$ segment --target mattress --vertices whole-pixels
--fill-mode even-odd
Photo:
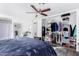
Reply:
[[[56,56],[57,55],[54,49],[52,48],[54,47],[50,47],[52,46],[48,43],[40,40],[36,40],[32,38],[24,37],[16,39],[0,40],[0,56]]]

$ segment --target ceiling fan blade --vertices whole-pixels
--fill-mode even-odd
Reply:
[[[32,9],[33,8],[37,13],[38,11],[34,5],[31,5]]]
[[[37,13],[35,12],[25,12],[28,13]]]
[[[40,12],[41,15],[46,16],[47,16],[47,14],[41,13]]]
[[[50,11],[52,9],[48,8],[40,11],[43,12]]]

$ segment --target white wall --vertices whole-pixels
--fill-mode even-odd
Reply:
[[[42,37],[42,19],[38,19],[37,23],[38,22],[37,32],[37,36],[39,37]]]
[[[77,35],[76,46],[76,51],[78,51],[79,53],[79,10],[77,10],[76,19],[77,17],[76,25],[77,23]]]
[[[32,27],[33,29],[32,25],[33,27],[32,23],[32,19],[26,18],[28,19],[16,18],[12,18],[13,22],[18,23],[20,23],[22,25],[22,29],[21,33],[23,36],[24,32],[29,31],[32,33],[33,31]]]
[[[29,31],[32,32],[32,19],[31,17],[29,21],[29,16],[27,19],[23,19],[18,17],[19,18],[10,16],[4,15],[0,15],[0,18],[4,18],[4,20],[7,20],[5,18],[8,18],[8,20],[12,20],[12,24],[15,23],[20,23],[22,25],[22,29],[21,33],[22,35],[25,31]],[[13,37],[14,33],[13,30],[14,32],[13,28],[11,32],[13,32],[12,35],[12,39],[14,36]],[[13,27],[13,26],[12,25],[12,27]]]
[[[72,25],[72,29],[76,24],[76,20],[77,22],[76,17],[76,11],[74,12],[72,12],[70,16],[70,24]]]
[[[26,32],[24,31],[28,31],[32,32],[33,31],[32,26],[32,22],[34,18],[35,20],[34,16],[35,18],[35,14],[29,14],[25,13],[28,11],[32,11],[32,8],[30,8],[30,4],[23,4],[19,3],[21,4],[17,3],[9,3],[11,4],[7,3],[0,3],[0,17],[7,18],[11,20],[12,20],[13,24],[14,22],[17,23],[23,24],[22,25],[22,33]],[[12,36],[13,36],[13,35],[12,34]]]

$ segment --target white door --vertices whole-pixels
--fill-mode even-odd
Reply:
[[[5,39],[9,39],[10,37],[10,33],[11,35],[10,30],[10,23],[2,22],[0,22],[0,40]]]
[[[33,34],[36,38],[37,34],[37,22],[33,23]]]

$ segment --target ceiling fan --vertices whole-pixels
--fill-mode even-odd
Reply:
[[[44,16],[46,16],[48,15],[43,12],[46,12],[52,10],[49,8],[41,10],[43,9],[39,9],[39,10],[33,5],[29,5],[37,12],[26,12],[29,13],[38,13]]]

